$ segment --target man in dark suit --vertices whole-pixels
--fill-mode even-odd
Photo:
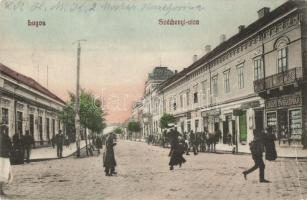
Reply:
[[[255,163],[254,166],[247,170],[243,172],[243,173],[245,180],[247,179],[247,175],[252,172],[259,168],[259,178],[260,182],[264,183],[268,183],[270,181],[265,180],[264,177],[264,173],[265,165],[263,160],[264,144],[264,136],[261,130],[254,130],[254,139],[250,144],[250,148],[252,156],[253,159]]]
[[[22,140],[23,144],[24,148],[25,148],[26,158],[27,163],[31,162],[30,161],[30,155],[32,147],[34,143],[34,140],[32,136],[30,135],[28,130],[26,130],[26,133],[24,137],[23,138],[23,142]]]
[[[59,132],[55,137],[55,141],[57,148],[57,156],[58,158],[62,158],[63,147],[64,141],[64,137],[61,130],[59,130]]]

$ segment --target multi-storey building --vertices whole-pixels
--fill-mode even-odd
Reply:
[[[138,120],[141,126],[142,137],[145,138],[151,134],[155,134],[162,131],[160,129],[159,121],[163,113],[164,113],[163,108],[163,95],[160,95],[158,87],[162,82],[171,77],[174,73],[166,67],[159,66],[154,68],[152,72],[148,74],[148,78],[145,84],[144,96],[133,108],[132,113],[140,113],[137,115],[142,117]],[[131,116],[131,120],[133,120],[132,118]]]
[[[58,112],[62,110],[65,102],[31,78],[21,74],[13,70],[2,64],[0,64],[0,124],[8,125],[9,131],[9,135],[12,136],[15,134],[24,135],[26,130],[28,130],[35,140],[36,145],[44,145],[49,143],[51,138],[62,128],[62,124],[58,117]]]
[[[190,130],[201,131],[205,128],[212,132],[219,130],[222,132],[222,141],[225,142],[228,134],[232,135],[232,140],[244,145],[253,138],[253,130],[272,127],[280,140],[290,141],[290,145],[295,144],[303,144],[306,148],[307,144],[307,92],[306,88],[307,62],[307,24],[306,1],[288,1],[271,12],[269,8],[263,8],[258,11],[259,19],[247,26],[240,25],[238,33],[223,42],[191,65],[160,84],[157,92],[163,101],[163,108],[164,112],[173,114],[177,120],[177,125],[181,132]]]

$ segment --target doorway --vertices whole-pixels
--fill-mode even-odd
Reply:
[[[29,130],[32,137],[34,138],[34,118],[33,114],[30,114],[29,117]]]
[[[264,131],[264,111],[262,110],[255,110],[255,128],[262,131],[263,129]]]
[[[246,115],[246,111],[243,111],[241,115],[239,117],[239,123],[240,139],[239,137],[240,141],[241,142],[246,142],[247,140],[247,126]]]
[[[223,143],[226,144],[227,142],[227,136],[229,132],[229,124],[228,117],[226,117],[226,121],[223,121]]]

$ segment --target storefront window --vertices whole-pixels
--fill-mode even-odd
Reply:
[[[298,110],[290,110],[289,113],[289,121],[290,137],[293,139],[301,139],[302,133],[302,121],[301,110],[297,109]]]
[[[2,124],[8,125],[8,118],[9,120],[8,113],[8,109],[4,108],[2,108]]]
[[[191,122],[189,120],[187,123],[187,131],[190,132],[191,130]]]
[[[276,129],[277,123],[277,119],[276,112],[269,112],[271,113],[267,113],[267,127],[269,127],[273,128],[274,132]]]

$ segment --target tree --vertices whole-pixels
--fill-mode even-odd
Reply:
[[[116,134],[117,134],[121,135],[123,132],[122,128],[118,127],[114,130],[115,135]]]
[[[81,90],[80,99],[80,123],[83,127],[88,129],[92,131],[92,132],[101,133],[106,126],[105,119],[105,114],[102,108],[102,105],[100,100],[98,99],[89,91],[83,89]],[[61,119],[68,129],[70,131],[74,132],[75,128],[75,101],[76,99],[74,94],[70,93],[69,92],[70,99],[71,100],[67,101],[65,107],[64,107],[62,112],[60,112],[59,117]]]
[[[172,114],[164,113],[162,117],[160,119],[160,126],[162,129],[166,128],[170,128],[167,126],[171,123],[175,123],[175,121],[176,121],[174,116]]]
[[[132,132],[132,133],[136,132],[135,133],[140,131],[141,130],[140,125],[138,122],[132,121],[128,123],[128,131]]]
[[[140,130],[140,126],[138,122],[132,121],[128,123],[128,130],[132,132],[139,132]]]

